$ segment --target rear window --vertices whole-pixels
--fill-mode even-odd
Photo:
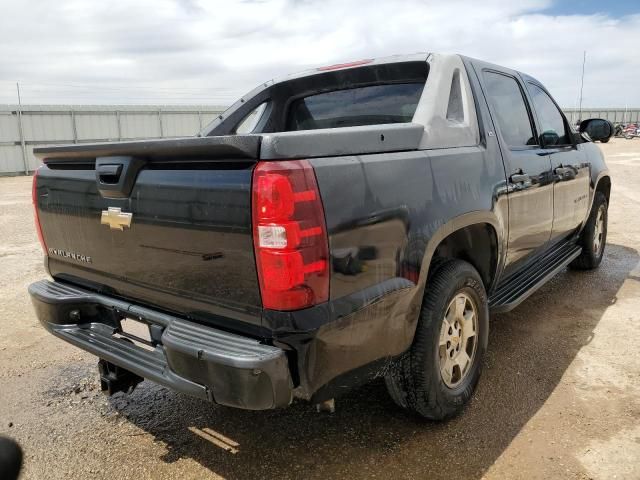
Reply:
[[[411,122],[425,83],[420,83],[404,83],[368,86],[328,92],[305,97],[293,101],[290,107],[287,123],[287,130],[291,131],[395,123]]]

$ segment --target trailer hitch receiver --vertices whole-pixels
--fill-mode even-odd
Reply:
[[[128,394],[132,393],[137,385],[145,379],[131,372],[100,358],[98,364],[98,368],[100,376],[101,390],[109,396],[111,396],[118,392],[124,392]]]

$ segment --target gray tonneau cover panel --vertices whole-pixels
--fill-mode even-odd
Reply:
[[[422,137],[424,130],[422,125],[411,123],[362,126],[262,134],[262,144],[260,154],[261,159],[268,160],[366,154],[399,151],[416,150]]]
[[[47,162],[52,161],[57,163],[66,161],[93,160],[98,157],[119,156],[135,156],[153,159],[172,158],[179,158],[187,160],[191,158],[226,159],[259,159],[269,160],[365,154],[413,150],[417,149],[424,130],[421,124],[406,123],[286,132],[251,135],[236,135],[131,141],[65,145],[34,148],[35,156]]]
[[[154,158],[180,157],[185,158],[257,159],[260,147],[260,136],[250,135],[225,135],[227,136],[204,137],[193,137],[131,141],[77,144],[34,148],[34,156],[46,161],[51,160],[58,162],[67,160],[74,161],[99,157],[128,155],[141,157]]]

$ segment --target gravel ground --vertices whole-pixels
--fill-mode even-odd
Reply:
[[[299,402],[284,411],[250,412],[211,405],[145,382],[130,396],[119,394],[109,399],[99,392],[95,358],[45,333],[35,318],[26,290],[28,284],[44,276],[41,251],[34,232],[30,198],[30,177],[0,178],[0,433],[16,438],[25,448],[25,479],[114,478],[215,478],[238,479],[303,478],[519,478],[640,479],[640,287],[640,188],[640,141],[614,140],[603,146],[613,178],[607,252],[601,268],[591,273],[564,271],[511,313],[493,316],[485,370],[474,398],[461,416],[444,424],[419,421],[404,414],[393,405],[381,382],[375,382],[337,400],[336,414],[317,414],[311,405]]]

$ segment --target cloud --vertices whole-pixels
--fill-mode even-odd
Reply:
[[[640,106],[640,93],[634,82],[640,75],[640,60],[631,47],[640,43],[640,15],[613,17],[602,14],[553,16],[553,2],[546,0],[505,1],[487,0],[480,2],[465,0],[438,1],[408,0],[377,2],[361,0],[233,0],[223,1],[175,0],[88,2],[81,0],[25,0],[5,5],[0,20],[0,103],[15,103],[15,81],[20,81],[25,103],[203,103],[226,104],[264,80],[315,66],[365,58],[420,51],[457,52],[524,71],[544,82],[562,106],[571,107],[577,103],[583,50],[588,50],[583,103],[588,106]]]

